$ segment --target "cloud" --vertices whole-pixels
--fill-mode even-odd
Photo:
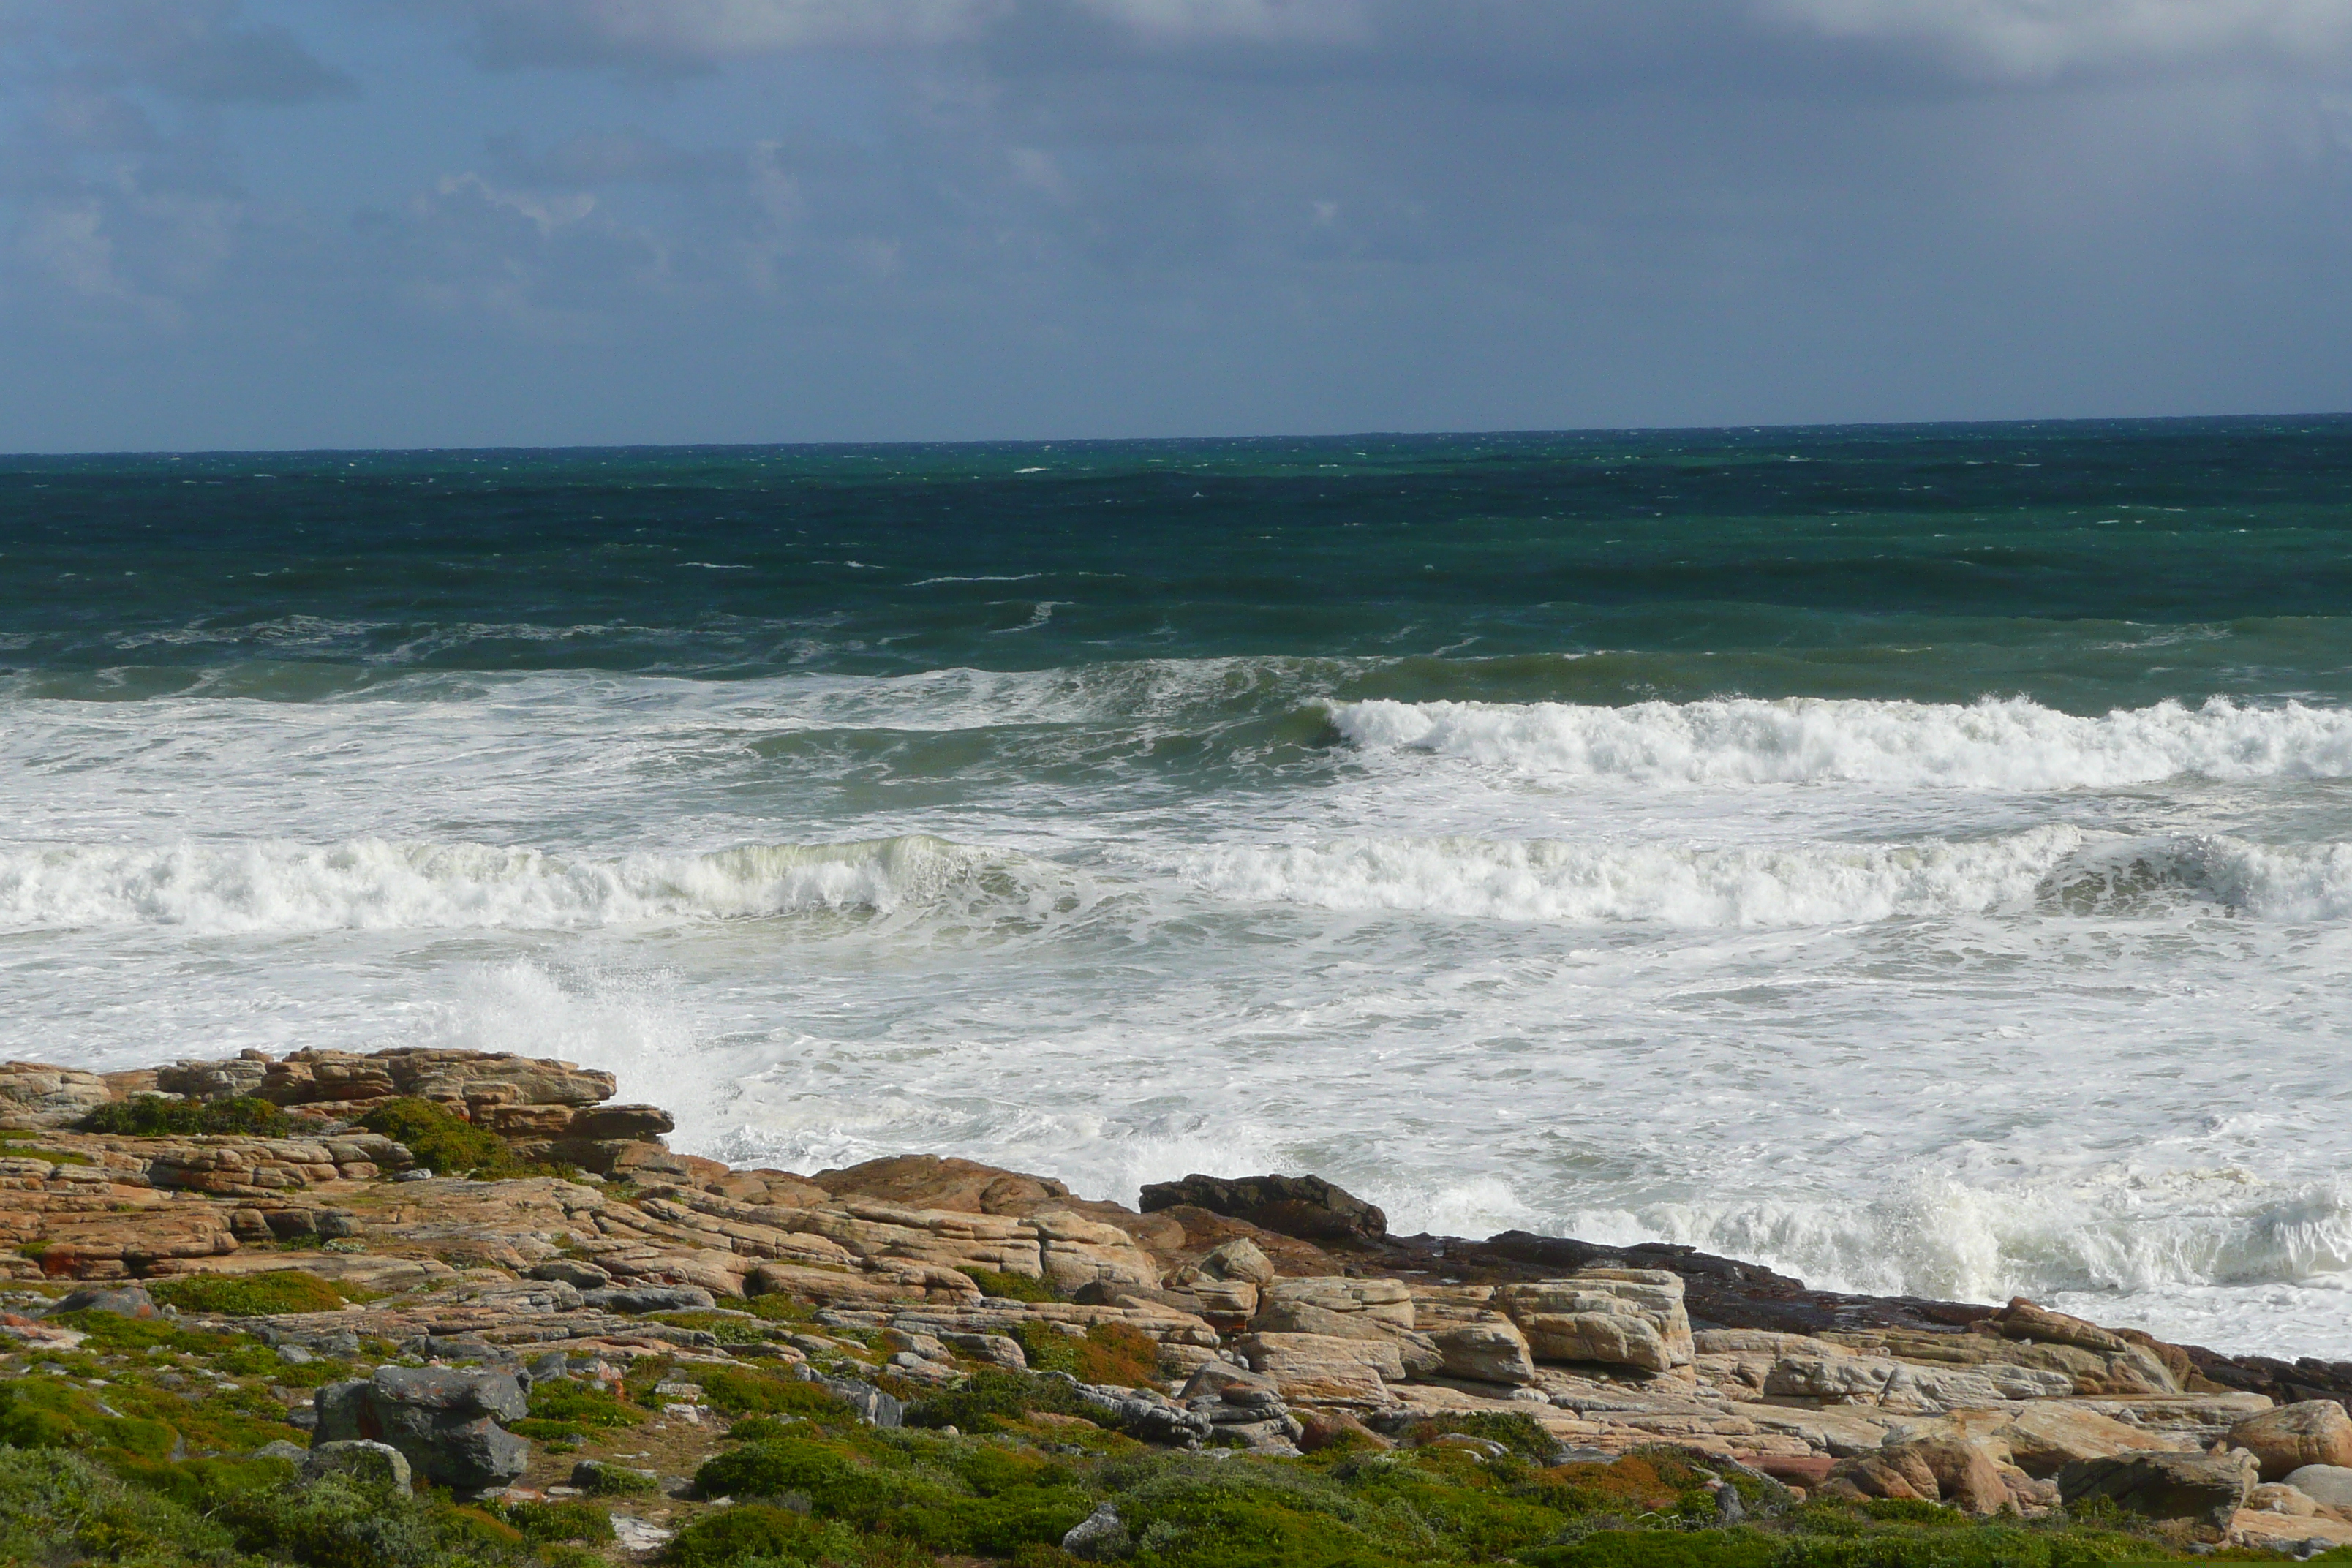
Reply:
[[[14,45],[14,52],[47,54],[51,63],[95,84],[134,83],[185,102],[210,104],[296,104],[352,95],[357,85],[348,74],[321,61],[287,26],[242,20],[236,0],[75,0],[69,5],[0,1],[0,44]]]
[[[2200,65],[2256,65],[2298,71],[2341,68],[2352,55],[2352,5],[2343,0],[1768,0],[1768,14],[1832,38],[1927,46],[1975,71],[2007,80],[2044,80],[2075,71],[2110,72]]]
[[[470,48],[483,62],[496,67],[551,66],[612,67],[653,73],[703,68],[726,59],[782,50],[830,46],[930,46],[970,38],[1006,6],[1006,0],[421,0],[424,8],[454,16],[465,26]]]

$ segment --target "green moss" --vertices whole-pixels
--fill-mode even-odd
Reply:
[[[20,1448],[97,1450],[109,1449],[143,1458],[161,1458],[172,1453],[180,1436],[171,1425],[129,1413],[109,1416],[96,1392],[55,1376],[34,1374],[0,1384],[0,1444]]]
[[[89,1132],[136,1136],[235,1135],[283,1136],[291,1131],[291,1121],[281,1107],[249,1096],[203,1101],[167,1099],[157,1094],[141,1094],[95,1109],[78,1124],[79,1130]]]
[[[961,1270],[988,1297],[1031,1302],[1055,1302],[1067,1300],[1048,1282],[1041,1279],[985,1269],[967,1268]]]
[[[585,1470],[574,1470],[575,1484],[592,1497],[635,1497],[656,1495],[661,1489],[657,1477],[614,1463],[591,1464]]]
[[[536,1384],[530,1394],[528,1416],[509,1425],[518,1435],[542,1441],[576,1442],[592,1430],[633,1426],[646,1420],[646,1413],[595,1385],[556,1378]]]
[[[362,1118],[361,1126],[404,1144],[420,1163],[440,1174],[507,1175],[522,1169],[508,1145],[494,1134],[475,1125],[439,1104],[412,1096],[388,1101]]]
[[[289,1269],[250,1274],[192,1274],[151,1284],[149,1293],[159,1302],[185,1311],[246,1317],[340,1310],[348,1298],[331,1283],[308,1271]]]
[[[1079,1371],[1078,1342],[1075,1337],[1046,1323],[1032,1321],[1020,1324],[1012,1335],[1022,1346],[1029,1369],[1034,1373],[1060,1372],[1076,1377]]]
[[[836,1521],[817,1521],[786,1508],[752,1504],[730,1509],[698,1521],[681,1531],[664,1559],[678,1568],[729,1568],[735,1564],[761,1564],[762,1568],[895,1568],[930,1564],[929,1554],[891,1539],[863,1535]]]
[[[765,1321],[798,1323],[814,1322],[817,1310],[814,1306],[787,1295],[777,1293],[750,1298],[743,1304],[742,1309]]]

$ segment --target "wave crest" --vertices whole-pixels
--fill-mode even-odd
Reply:
[[[1430,753],[1546,777],[1724,785],[1835,782],[2037,791],[2143,784],[2186,775],[2231,780],[2352,776],[2352,710],[2304,706],[2251,708],[2217,698],[2193,709],[2173,701],[2089,718],[2062,713],[2024,699],[1988,700],[1967,705],[1826,699],[1727,699],[1684,703],[1647,702],[1624,707],[1373,700],[1335,706],[1331,721],[1342,738],[1360,750]]]
[[[274,841],[138,847],[53,845],[0,850],[0,926],[29,928],[159,925],[224,933],[351,929],[547,929],[827,913],[879,916],[960,911],[998,918],[1048,915],[1076,901],[1071,880],[1047,863],[919,835],[830,845],[757,845],[698,855],[634,855],[601,861],[470,843],[396,842],[372,838],[320,846]]]
[[[1220,897],[1339,910],[1412,911],[1476,918],[1576,923],[1649,922],[1685,927],[1792,927],[1994,913],[2135,917],[2198,903],[2261,919],[2308,922],[2352,918],[2352,845],[2273,847],[2226,837],[2095,840],[2063,824],[1988,839],[1702,847],[1659,843],[1593,844],[1444,837],[1343,840],[1303,846],[1220,846],[1182,858],[1180,872]]]

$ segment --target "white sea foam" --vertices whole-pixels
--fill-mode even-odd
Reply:
[[[1465,917],[1596,923],[1638,921],[1686,927],[1793,926],[1990,913],[2143,912],[2193,900],[2235,912],[2284,921],[2335,921],[2352,914],[2352,847],[2336,845],[2273,848],[2225,838],[2094,839],[2066,825],[1974,840],[1690,847],[1654,842],[1590,844],[1452,837],[1357,839],[1297,846],[1222,845],[1181,857],[1181,873],[1222,897],[1339,910],[1418,911]]]
[[[361,839],[323,846],[267,841],[141,848],[63,845],[0,848],[0,928],[157,925],[222,933],[357,929],[558,929],[822,912],[889,914],[945,905],[1044,910],[1065,900],[1050,868],[1017,855],[981,850],[920,835],[835,845],[764,845],[689,856],[638,855],[595,860],[468,843],[442,844]]]
[[[1343,737],[1363,750],[1421,752],[1546,777],[1716,784],[1846,783],[2044,791],[2147,784],[2185,776],[2228,780],[2352,777],[2352,710],[2290,704],[2255,709],[2215,699],[2195,709],[2171,702],[2092,718],[2065,714],[2020,698],[1959,705],[1851,700],[1785,699],[1640,703],[1623,707],[1375,700],[1338,706],[1332,721]]]

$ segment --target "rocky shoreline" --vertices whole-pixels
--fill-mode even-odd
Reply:
[[[444,1049],[241,1058],[103,1075],[27,1063],[0,1064],[0,1367],[20,1406],[40,1373],[121,1341],[106,1316],[266,1346],[284,1364],[352,1371],[333,1383],[278,1375],[255,1419],[288,1429],[275,1457],[308,1474],[427,1482],[506,1510],[564,1506],[597,1489],[600,1463],[678,1483],[613,1524],[606,1554],[667,1551],[746,1512],[710,1494],[726,1464],[761,1447],[723,1417],[774,1422],[793,1386],[876,1432],[1004,1399],[992,1427],[1015,1436],[1069,1422],[1154,1449],[1283,1463],[1356,1449],[1612,1477],[1670,1449],[1723,1504],[1710,1529],[1766,1510],[1919,1506],[2021,1524],[2092,1517],[2135,1531],[2155,1555],[2225,1547],[2299,1556],[2352,1544],[2352,1364],[2224,1355],[2042,1310],[1823,1293],[1761,1267],[1664,1245],[1613,1248],[1514,1232],[1484,1239],[1391,1235],[1381,1211],[1314,1177],[1190,1178],[1145,1189],[1140,1210],[1072,1194],[1059,1182],[955,1160],[910,1155],[811,1174],[734,1168],[668,1151],[659,1108],[614,1104],[611,1076],[551,1060]],[[1038,1548],[1083,1558],[1137,1552],[1110,1496]],[[20,1447],[26,1431],[0,1395],[0,1441]],[[629,1462],[594,1453],[618,1432],[641,1447]],[[553,1412],[595,1407],[615,1423],[605,1429]],[[127,1351],[87,1379],[114,1387]]]

